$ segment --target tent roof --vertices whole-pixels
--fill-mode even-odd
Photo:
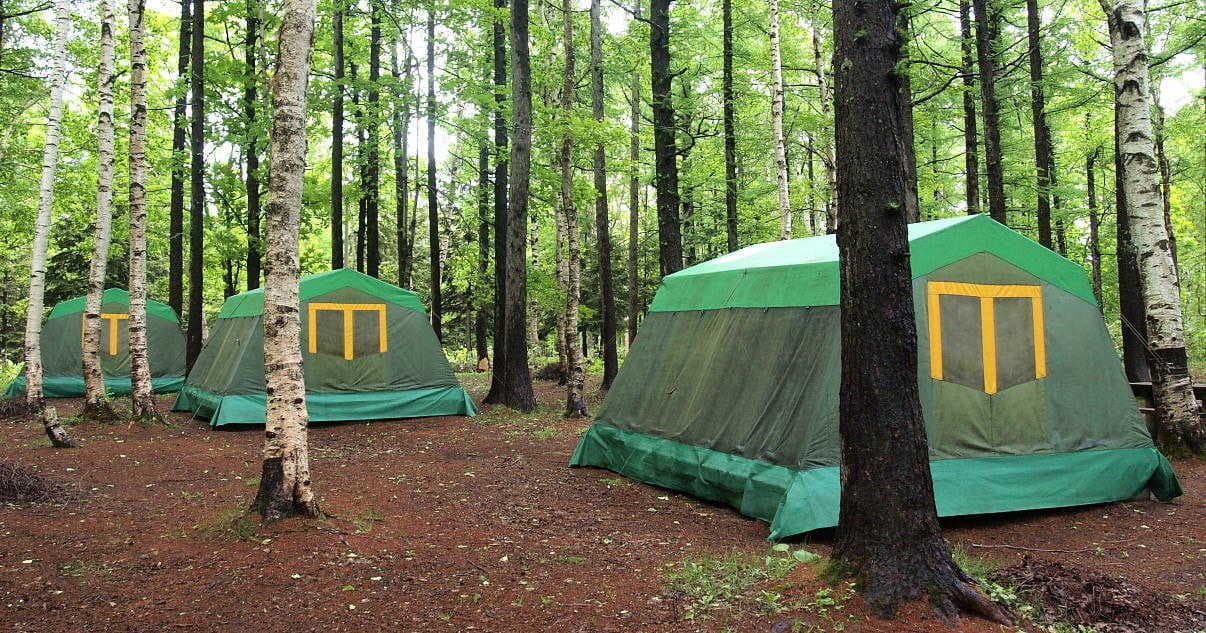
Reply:
[[[342,288],[352,288],[380,298],[390,303],[421,313],[426,313],[425,307],[416,294],[409,291],[351,269],[344,268],[303,276],[300,281],[300,300],[305,301],[317,296]],[[218,318],[233,318],[262,315],[263,311],[263,289],[259,288],[229,297],[222,306]]]
[[[51,311],[48,319],[52,319],[85,312],[86,296],[80,296],[57,303]],[[177,314],[167,305],[147,298],[147,315],[176,323],[178,323]],[[125,289],[117,288],[109,288],[104,291],[102,297],[102,305],[114,303],[129,305],[129,294]]]
[[[792,307],[834,305],[839,303],[838,248],[834,234],[753,245],[675,273],[664,278],[651,306],[650,311],[708,310],[735,307]],[[918,277],[979,252],[990,253],[1094,305],[1096,301],[1083,270],[1080,266],[984,215],[971,215],[910,224],[908,230],[913,278]]]

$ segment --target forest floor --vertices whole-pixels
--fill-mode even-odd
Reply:
[[[796,563],[791,554],[801,549],[827,556],[833,534],[822,532],[772,550],[764,524],[719,507],[592,469],[567,469],[566,462],[586,422],[559,417],[560,388],[537,382],[540,409],[527,416],[490,408],[477,417],[315,426],[309,434],[315,487],[328,519],[285,521],[265,529],[241,514],[256,490],[262,435],[258,430],[211,431],[205,423],[172,413],[169,426],[75,425],[81,450],[50,449],[38,426],[26,420],[0,420],[0,459],[68,485],[57,500],[0,504],[0,631],[495,631],[865,631],[888,632],[1089,630],[1072,627],[1043,628],[1029,620],[1008,628],[966,618],[952,630],[921,605],[912,605],[897,622],[876,622],[844,583],[831,587],[819,578],[822,563]],[[1058,560],[1063,581],[1045,585],[1047,621],[1115,608],[1119,631],[1172,630],[1160,614],[1175,611],[1184,630],[1206,630],[1206,467],[1202,462],[1175,463],[1186,494],[1173,504],[1145,501],[944,521],[949,540],[980,573],[1029,562],[1010,577],[1052,576],[1040,563]],[[991,588],[1037,620],[1043,603],[1028,603],[1004,580]],[[485,374],[462,377],[479,400],[489,381]],[[79,402],[59,402],[63,415],[74,414]]]

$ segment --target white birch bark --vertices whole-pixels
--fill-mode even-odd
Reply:
[[[131,397],[133,419],[145,422],[161,421],[153,396],[149,363],[146,308],[147,292],[146,226],[147,214],[145,197],[147,160],[145,150],[146,120],[147,115],[146,94],[147,60],[144,39],[145,0],[128,0],[129,34],[131,54],[131,90],[129,144],[129,315],[128,324],[132,390]]]
[[[566,417],[581,417],[587,414],[583,393],[585,374],[581,349],[578,344],[581,254],[579,245],[577,209],[573,198],[573,138],[569,122],[574,110],[575,74],[575,56],[573,40],[572,0],[563,0],[563,38],[565,61],[561,99],[564,128],[559,157],[561,172],[561,198],[560,205],[561,221],[558,226],[559,242],[565,245],[564,254],[560,257],[558,275],[565,298],[562,318],[566,376]]]
[[[112,0],[100,0],[100,62],[98,76],[98,172],[97,203],[92,255],[88,277],[82,346],[82,362],[85,387],[85,405],[83,413],[85,419],[94,420],[112,419],[114,415],[109,405],[100,360],[101,316],[102,300],[111,237],[114,157],[114,16]]]
[[[40,177],[39,196],[31,258],[30,281],[25,334],[26,398],[38,413],[49,439],[55,447],[66,448],[76,446],[58,419],[56,409],[45,405],[43,390],[43,372],[41,360],[41,336],[44,301],[48,239],[51,226],[64,88],[66,76],[66,44],[70,28],[68,0],[56,0],[54,5],[55,33],[50,52],[50,96]]]
[[[264,288],[264,351],[267,410],[262,475],[254,507],[269,522],[292,515],[315,516],[320,512],[312,490],[308,459],[307,413],[300,341],[299,298],[299,229],[307,144],[305,122],[305,108],[315,17],[315,0],[286,0],[278,38],[279,54],[276,73],[272,83],[273,120],[270,141],[270,169],[265,261],[266,281]]]
[[[783,240],[792,238],[793,224],[793,216],[790,201],[789,183],[784,126],[784,86],[781,48],[779,0],[769,0],[770,25],[769,23],[772,72],[772,100],[771,105],[772,125],[775,149],[775,162],[777,181],[777,193],[780,218],[779,240]]]
[[[1190,451],[1200,453],[1206,450],[1206,439],[1187,366],[1187,355],[1178,281],[1163,213],[1163,203],[1151,112],[1153,104],[1149,84],[1149,66],[1145,38],[1146,25],[1143,6],[1135,0],[1100,0],[1109,22],[1114,65],[1118,120],[1117,132],[1131,239],[1136,248],[1146,319],[1147,342],[1151,353],[1153,391],[1159,425],[1157,439],[1165,449],[1173,452]]]

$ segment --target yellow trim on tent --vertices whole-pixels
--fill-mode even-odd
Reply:
[[[109,346],[108,354],[111,356],[117,356],[119,347],[118,326],[119,321],[129,319],[129,313],[102,313],[98,316],[108,322]],[[85,315],[81,315],[81,344],[86,334],[86,319]]]
[[[354,313],[358,311],[374,311],[378,313],[378,334],[379,352],[383,353],[388,351],[388,336],[386,318],[386,304],[350,304],[313,302],[308,304],[308,353],[317,353],[317,313],[321,311],[332,311],[341,312],[343,316],[343,359],[348,360],[354,360]]]
[[[1045,332],[1041,286],[981,284],[943,281],[929,281],[927,285],[927,306],[929,326],[931,377],[942,381],[943,375],[940,299],[941,295],[953,295],[979,298],[981,311],[981,348],[983,363],[983,388],[986,393],[993,394],[997,392],[997,351],[995,325],[995,298],[1029,298],[1031,303],[1035,375],[1036,379],[1046,377]]]

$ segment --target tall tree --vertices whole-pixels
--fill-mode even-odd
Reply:
[[[506,262],[505,291],[501,298],[505,303],[505,354],[495,362],[496,369],[506,367],[502,371],[503,383],[497,402],[517,410],[532,411],[536,405],[528,367],[528,349],[526,344],[527,314],[527,279],[525,229],[527,224],[531,162],[532,124],[532,106],[528,0],[512,0],[510,16],[512,127],[509,163],[508,213],[506,231]]]
[[[1125,190],[1125,172],[1120,136],[1120,101],[1116,96],[1114,108],[1114,171],[1117,277],[1123,367],[1130,382],[1149,382],[1151,377],[1146,339],[1146,329],[1143,300],[1141,295],[1137,254],[1131,235]]]
[[[332,110],[331,187],[331,265],[334,270],[345,267],[344,223],[343,210],[344,106],[345,53],[344,38],[344,0],[334,0],[335,6],[333,14],[333,53],[335,91]]]
[[[601,387],[608,390],[618,371],[618,361],[616,323],[616,311],[612,273],[612,246],[607,191],[606,152],[604,142],[600,139],[595,146],[593,159],[595,198],[595,219],[600,279],[601,333],[604,367]],[[605,94],[603,64],[601,0],[592,0],[590,5],[591,39],[592,115],[601,124],[605,119],[604,100]]]
[[[832,136],[821,132],[824,139],[821,150],[821,155],[825,173],[826,185],[824,189],[824,205],[826,220],[826,233],[835,233],[838,225],[838,219],[833,199],[836,188]],[[827,121],[831,111],[831,93],[828,78],[827,65],[830,60],[823,58],[819,26],[814,24],[812,30],[812,45],[817,76],[819,97],[822,120]]]
[[[478,249],[477,274],[471,285],[474,291],[470,295],[475,297],[474,326],[475,350],[480,368],[485,362],[488,366],[489,304],[485,299],[485,286],[489,283],[490,245],[489,237],[491,224],[489,159],[491,151],[488,137],[483,136],[478,152],[478,212],[477,243]]]
[[[672,98],[671,87],[674,74],[671,68],[670,35],[670,20],[669,15],[671,0],[651,0],[650,26],[651,76],[655,158],[654,175],[658,223],[660,272],[664,276],[679,271],[683,265],[681,226],[679,214],[678,155],[676,140],[677,125]]]
[[[440,251],[439,224],[439,211],[437,185],[437,165],[435,151],[435,138],[437,107],[435,88],[435,18],[434,4],[428,8],[426,37],[427,57],[427,182],[428,220],[430,254],[431,302],[431,323],[437,337],[442,339],[442,283]]]
[[[1146,18],[1143,7],[1135,0],[1099,0],[1109,22],[1113,60],[1118,123],[1117,136],[1122,159],[1124,191],[1131,239],[1135,245],[1145,317],[1147,344],[1151,357],[1152,383],[1158,421],[1157,440],[1166,451],[1206,453],[1206,429],[1203,425],[1189,372],[1177,273],[1172,258],[1165,221],[1151,114],[1153,104],[1149,87],[1149,64],[1145,40]]]
[[[407,49],[407,69],[404,81],[399,66],[398,43],[397,36],[391,46],[391,74],[394,80],[393,105],[391,112],[392,143],[395,184],[396,246],[398,277],[397,284],[402,287],[407,287],[410,255],[408,248],[408,197],[409,187],[408,176],[410,104],[404,87],[410,84],[409,51],[409,37],[405,38]]]
[[[492,38],[493,52],[493,84],[495,103],[493,114],[495,163],[493,211],[494,215],[494,304],[493,362],[490,388],[483,402],[490,403],[501,403],[507,383],[505,375],[511,366],[503,361],[508,349],[506,340],[508,323],[506,315],[507,267],[509,254],[508,237],[508,141],[504,103],[508,69],[507,62],[506,28],[502,14],[507,7],[507,0],[495,0]]]
[[[246,260],[247,290],[260,288],[262,246],[260,223],[262,213],[261,204],[259,130],[257,119],[257,106],[259,77],[257,71],[258,36],[261,27],[260,4],[257,0],[247,0],[245,24],[246,30],[244,46],[245,64],[243,103],[244,115],[246,123],[244,145],[246,168],[245,184],[247,200],[246,226],[248,243]]]
[[[84,316],[84,333],[82,343],[82,363],[85,388],[85,403],[82,414],[85,420],[111,420],[116,416],[109,404],[100,359],[101,319],[102,301],[111,236],[114,158],[114,16],[112,0],[100,0],[100,63],[98,75],[98,177],[96,217],[92,253],[87,282],[87,295]]]
[[[191,53],[191,127],[190,146],[191,152],[189,252],[189,281],[186,350],[187,367],[192,367],[201,351],[204,322],[204,233],[206,198],[204,173],[206,168],[204,152],[205,138],[204,59],[205,22],[204,0],[192,0]]]
[[[1093,291],[1099,305],[1104,305],[1102,290],[1102,273],[1100,241],[1100,232],[1101,218],[1098,210],[1096,188],[1095,163],[1101,149],[1099,145],[1087,154],[1085,165],[1086,189],[1087,206],[1089,215],[1089,255],[1091,267],[1091,280]],[[1091,123],[1087,119],[1086,124]]]
[[[975,20],[977,59],[980,82],[981,104],[984,127],[984,139],[989,212],[992,218],[1003,224],[1007,224],[1000,128],[1000,106],[996,94],[997,53],[995,48],[1000,28],[1001,14],[992,4],[995,0],[972,0]]]
[[[129,181],[129,315],[128,323],[131,383],[132,419],[144,422],[161,421],[153,395],[148,353],[146,304],[147,300],[146,177],[147,162],[145,145],[147,108],[147,58],[145,46],[145,0],[128,0],[130,60],[130,114],[128,171]]]
[[[50,100],[47,116],[39,186],[39,197],[31,255],[30,282],[27,304],[25,345],[26,401],[36,412],[52,445],[57,448],[73,448],[77,445],[70,437],[58,418],[56,408],[46,405],[43,392],[43,375],[41,353],[41,335],[46,278],[46,261],[54,198],[54,189],[59,153],[64,85],[66,81],[66,47],[70,29],[70,18],[67,0],[56,0],[54,4],[55,29],[50,51],[50,74],[49,78]]]
[[[629,226],[627,264],[627,292],[626,347],[630,350],[636,336],[640,306],[638,302],[638,262],[640,209],[641,205],[640,158],[641,80],[640,73],[634,71],[631,80],[629,171]],[[633,14],[637,22],[641,21],[642,4],[643,0],[635,0]]]
[[[1051,203],[1052,175],[1050,170],[1054,161],[1051,133],[1048,123],[1045,105],[1041,28],[1041,18],[1037,0],[1026,0],[1028,49],[1033,137],[1036,158],[1037,198],[1036,212],[1040,245],[1053,249]]]
[[[950,616],[963,607],[1007,624],[1007,616],[981,594],[953,560],[938,523],[929,468],[928,448],[917,386],[917,342],[904,201],[909,194],[905,134],[901,54],[903,43],[897,14],[900,6],[890,0],[834,3],[836,135],[838,185],[841,325],[841,371],[839,433],[841,444],[841,501],[833,555],[835,562],[861,579],[860,589],[877,616],[892,617],[900,603],[929,597],[938,613]]]
[[[784,128],[784,89],[780,29],[779,0],[769,0],[769,32],[772,78],[771,101],[772,134],[774,143],[778,209],[780,217],[779,239],[783,240],[792,238],[793,221],[790,197],[786,142]]]
[[[317,516],[319,509],[312,488],[308,460],[307,413],[300,341],[299,296],[300,268],[298,246],[306,149],[305,107],[315,15],[314,0],[286,0],[278,40],[279,51],[272,93],[273,119],[270,140],[270,169],[264,305],[264,349],[267,419],[260,484],[252,509],[261,513],[266,523],[291,515]]]
[[[737,224],[737,175],[736,152],[735,111],[735,99],[733,87],[733,37],[732,0],[722,0],[722,95],[725,172],[726,245],[729,253],[738,249]]]
[[[376,277],[380,276],[379,188],[380,174],[380,78],[381,56],[381,27],[380,0],[370,0],[370,53],[368,103],[365,119],[368,127],[365,175],[365,206],[366,224],[365,229],[366,271],[369,276]]]
[[[187,140],[186,109],[189,94],[184,82],[190,77],[191,50],[192,0],[181,0],[177,70],[178,90],[173,111],[173,135],[172,140],[173,156],[171,172],[169,211],[169,279],[168,302],[177,315],[183,314],[184,278],[184,183],[188,165],[186,161]]]
[[[959,10],[961,45],[961,57],[962,99],[964,134],[965,198],[968,214],[975,215],[981,213],[978,149],[978,126],[975,102],[975,38],[972,31],[969,0],[959,0]]]
[[[574,115],[575,77],[575,52],[573,40],[573,0],[562,0],[564,69],[560,98],[562,133],[557,156],[560,173],[560,196],[557,221],[557,267],[558,279],[564,298],[561,317],[562,323],[561,347],[565,358],[566,388],[566,417],[581,417],[587,415],[583,391],[585,376],[582,351],[577,342],[579,325],[580,264],[581,259],[578,232],[578,213],[573,193],[574,183],[573,144],[572,120]]]

